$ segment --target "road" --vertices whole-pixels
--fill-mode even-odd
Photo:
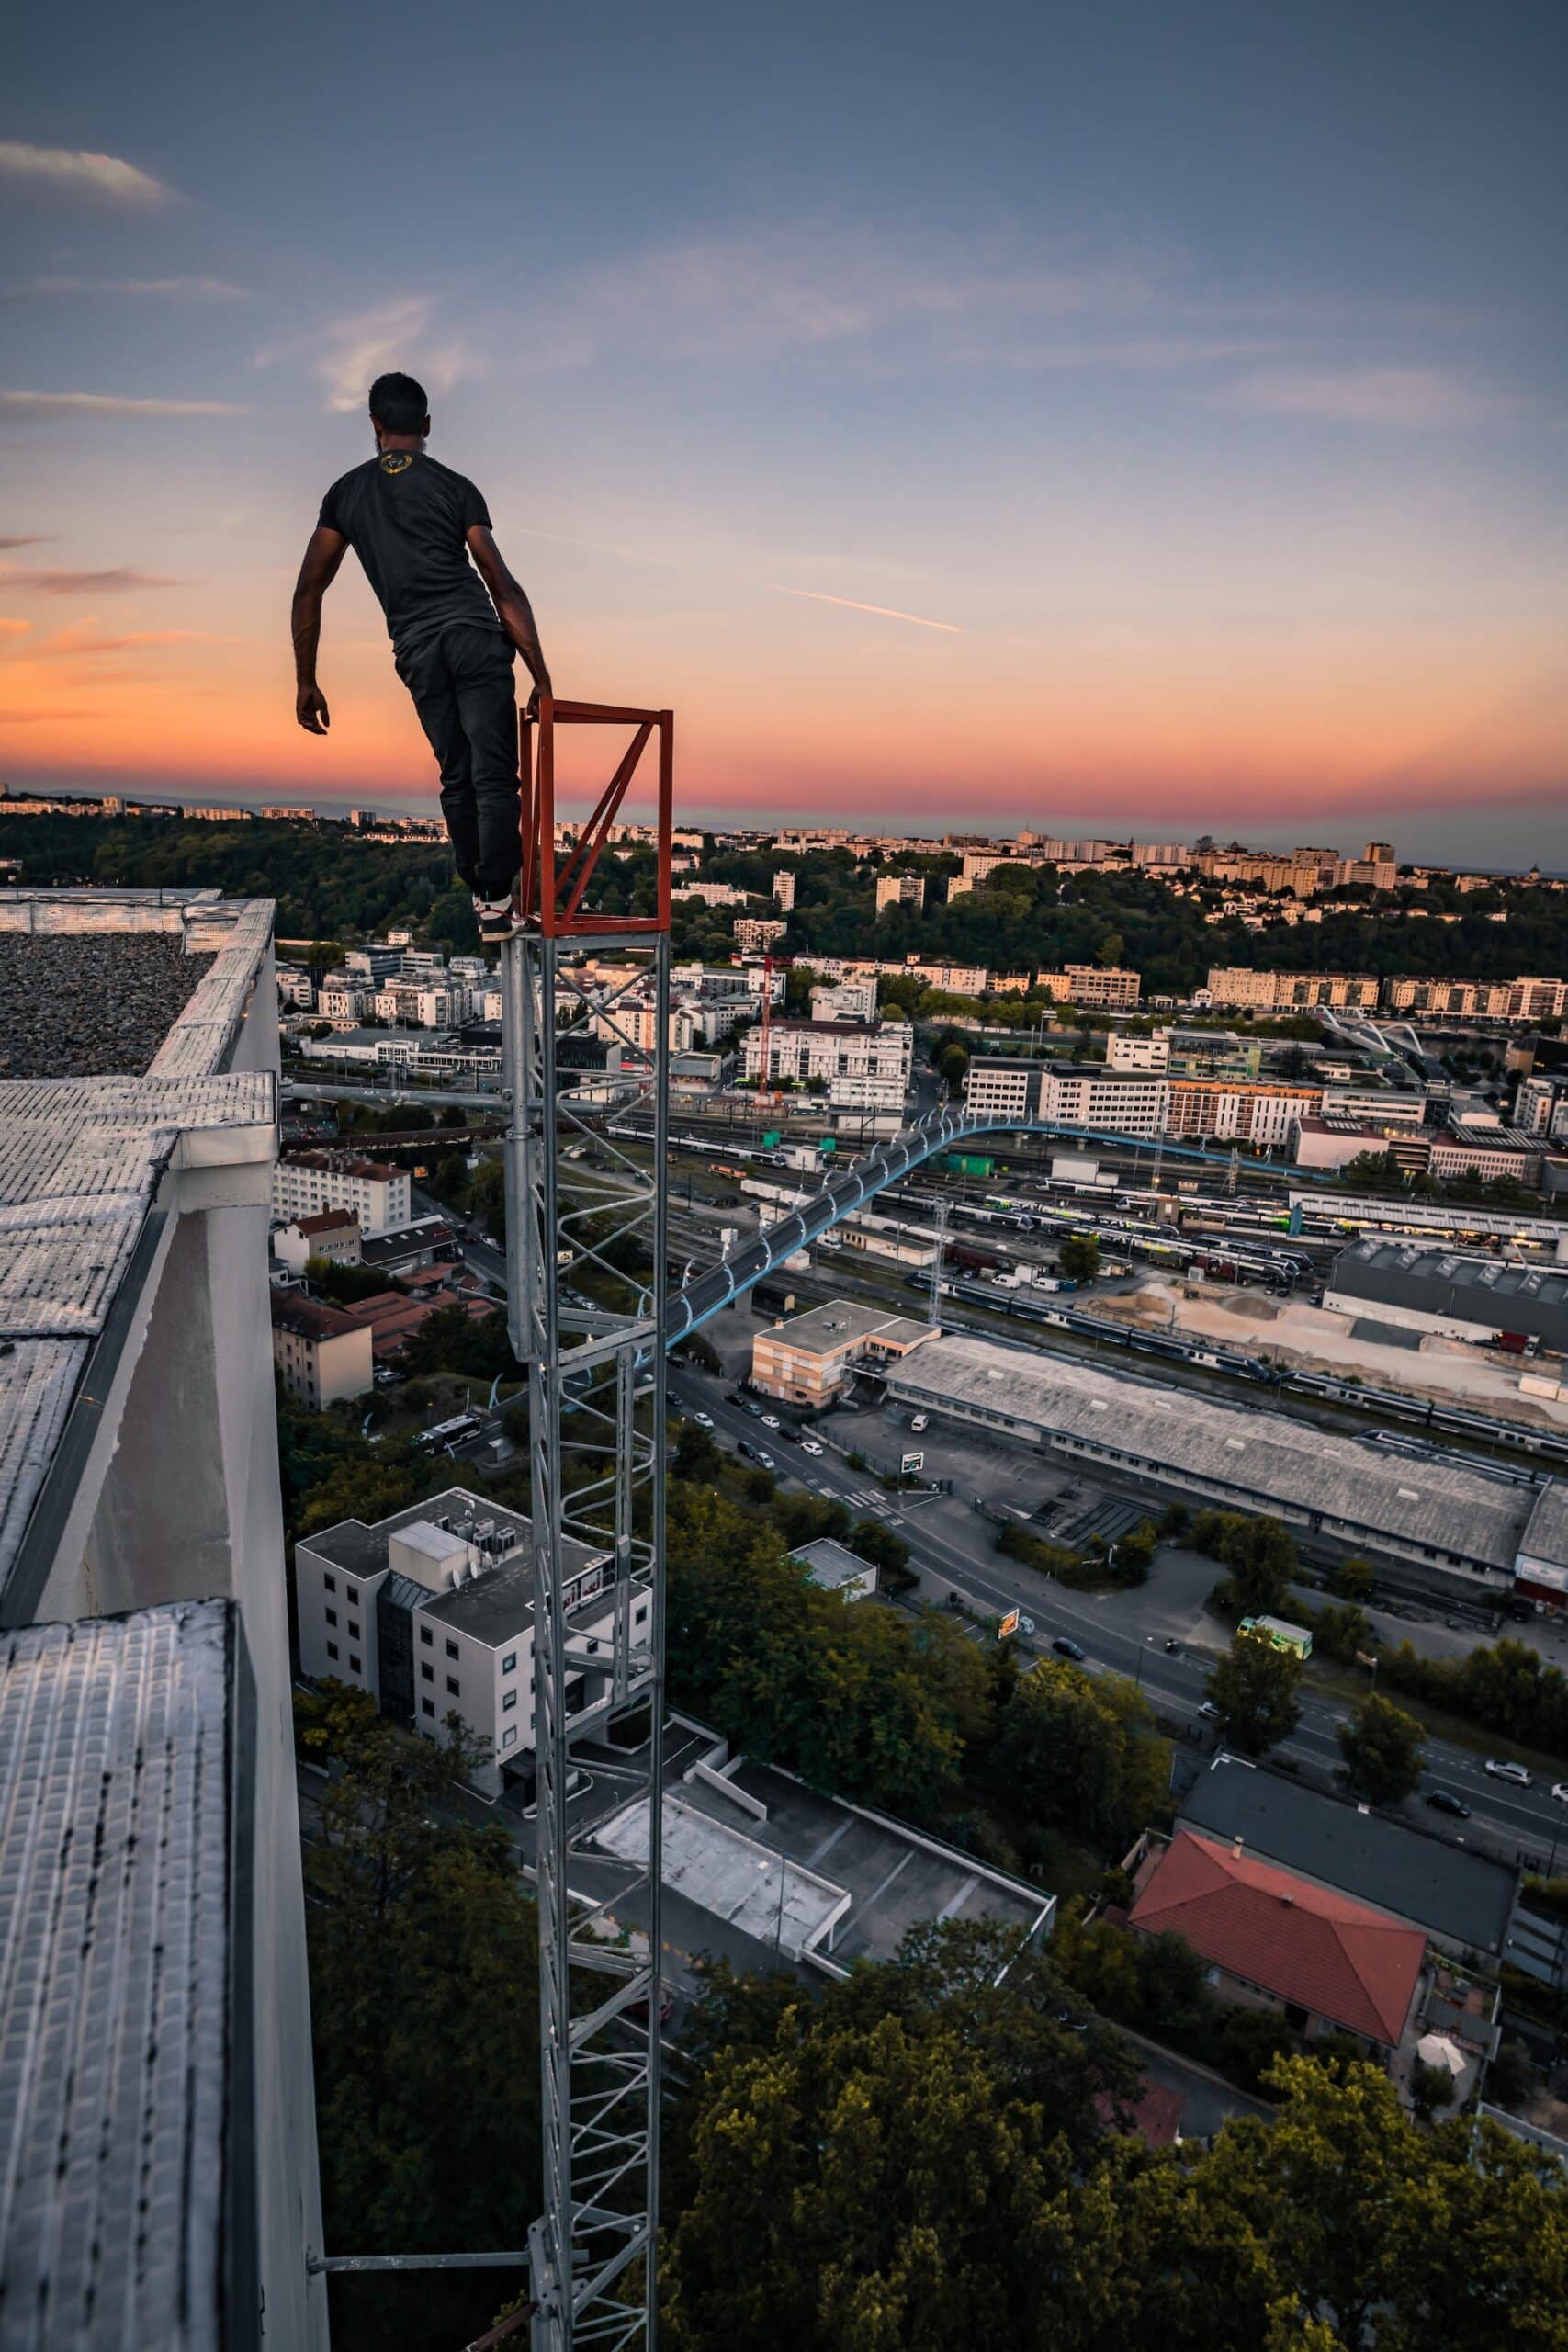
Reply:
[[[1030,1568],[989,1551],[990,1527],[954,1498],[895,1497],[829,1449],[819,1457],[806,1456],[728,1398],[726,1382],[691,1368],[671,1366],[670,1395],[678,1408],[708,1413],[717,1436],[732,1448],[741,1436],[773,1454],[781,1482],[842,1501],[856,1517],[873,1516],[891,1525],[910,1546],[912,1563],[953,1584],[982,1615],[1021,1609],[1035,1623],[1034,1650],[1044,1648],[1060,1634],[1082,1645],[1090,1666],[1133,1676],[1188,1747],[1206,1758],[1216,1744],[1198,1713],[1213,1658],[1184,1643],[1179,1655],[1168,1655],[1158,1635],[1125,1632],[1110,1622],[1126,1598],[1066,1591]],[[1428,1742],[1421,1795],[1438,1786],[1453,1791],[1472,1808],[1472,1822],[1453,1826],[1414,1799],[1408,1815],[1453,1842],[1495,1847],[1512,1860],[1522,1851],[1545,1862],[1559,1838],[1568,1852],[1568,1806],[1553,1802],[1549,1786],[1517,1791],[1485,1775],[1479,1755],[1436,1738]],[[1274,1752],[1279,1758],[1331,1773],[1342,1761],[1336,1735],[1350,1710],[1337,1701],[1315,1695],[1310,1679],[1304,1684],[1299,1728]]]

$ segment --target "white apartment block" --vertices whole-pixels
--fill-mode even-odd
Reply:
[[[1238,967],[1213,967],[1207,977],[1207,992],[1214,1007],[1268,1012],[1312,1010],[1323,1008],[1374,1011],[1378,1001],[1378,982],[1372,976],[1304,972],[1262,972]]]
[[[786,914],[794,909],[796,877],[792,870],[781,870],[774,873],[772,883],[772,897],[776,909]]]
[[[373,1333],[370,1325],[358,1323],[350,1314],[294,1291],[272,1294],[271,1306],[273,1359],[286,1393],[310,1410],[322,1411],[335,1402],[366,1394],[373,1385]]]
[[[1134,1010],[1140,1001],[1140,974],[1120,967],[1104,968],[1093,966],[1069,965],[1057,972],[1040,972],[1037,985],[1049,989],[1057,1003],[1068,1002],[1082,1010]]]
[[[1302,1120],[1316,1118],[1324,1103],[1322,1088],[1223,1079],[1171,1079],[1166,1133],[1175,1138],[1213,1138],[1223,1142],[1246,1142],[1260,1149],[1290,1144]]]
[[[874,1021],[877,1010],[877,986],[874,979],[862,978],[813,987],[810,994],[811,1018],[818,1022],[851,1022],[868,1023]]]
[[[314,1005],[316,991],[310,974],[303,968],[279,965],[276,975],[279,1001],[308,1011]]]
[[[346,1151],[302,1152],[279,1159],[273,1169],[272,1210],[274,1221],[285,1225],[328,1209],[344,1208],[355,1212],[362,1234],[374,1233],[408,1224],[412,1212],[410,1173]]]
[[[1049,1124],[1140,1136],[1157,1136],[1166,1131],[1168,1120],[1170,1090],[1168,1082],[1157,1077],[1116,1074],[1099,1070],[1044,1066],[1041,1089],[1041,1117]]]
[[[677,895],[682,898],[698,898],[709,908],[745,905],[750,894],[733,885],[714,881],[683,882]]]
[[[1548,1138],[1554,1140],[1568,1138],[1568,1073],[1540,1073],[1525,1079],[1519,1086],[1515,1107],[1514,1123],[1517,1130],[1534,1139]]]
[[[336,1027],[353,1027],[360,1023],[367,1010],[367,992],[363,988],[328,979],[319,992],[316,1008],[321,1018]]]
[[[919,875],[886,875],[878,876],[875,883],[875,913],[880,914],[887,906],[906,906],[918,912],[923,910],[926,888],[925,876]]]
[[[964,1102],[975,1116],[1015,1117],[1027,1120],[1037,1116],[1043,1065],[1025,1061],[976,1057],[970,1062],[964,1082]]]
[[[1107,1068],[1112,1071],[1147,1073],[1166,1071],[1169,1065],[1170,1038],[1168,1030],[1162,1030],[1147,1036],[1112,1031],[1107,1044]]]
[[[761,1031],[752,1028],[742,1040],[742,1077],[775,1083],[785,1079],[803,1083],[812,1079],[826,1080],[829,1107],[845,1110],[901,1110],[909,1087],[914,1036],[908,1022],[869,1024],[810,1021],[773,1021],[769,1031],[768,1071],[761,1070]]]
[[[446,1739],[454,1718],[489,1752],[475,1783],[487,1795],[498,1794],[509,1774],[532,1771],[534,1741],[534,1574],[530,1524],[525,1517],[456,1487],[370,1525],[353,1519],[303,1539],[295,1546],[300,1669],[312,1679],[333,1679],[369,1693],[383,1713],[434,1740]],[[572,1642],[591,1656],[601,1642],[609,1667],[615,1603],[613,1554],[570,1541],[564,1546],[569,1578],[564,1596]],[[568,1685],[568,1711],[574,1715],[600,1702],[608,1683],[587,1665]],[[649,1596],[634,1585],[626,1597],[634,1644],[649,1631]]]
[[[375,991],[369,1009],[380,1019],[403,1025],[446,1029],[467,1014],[466,991],[416,984],[396,983]]]

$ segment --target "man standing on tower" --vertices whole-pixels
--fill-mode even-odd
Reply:
[[[515,887],[520,865],[519,751],[513,670],[513,651],[521,654],[534,682],[529,715],[552,690],[532,609],[496,547],[485,500],[472,483],[426,453],[430,424],[425,392],[411,376],[385,373],[369,389],[369,412],[378,454],[337,481],[327,492],[302,562],[291,606],[299,722],[307,731],[324,736],[331,721],[315,673],[322,598],[352,546],[386,615],[395,662],[439,763],[443,812],[459,873],[471,890],[481,938],[503,941],[516,926]]]

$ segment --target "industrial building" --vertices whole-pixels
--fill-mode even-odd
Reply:
[[[788,1403],[811,1408],[823,1406],[838,1394],[857,1363],[867,1358],[879,1364],[896,1362],[936,1337],[934,1328],[908,1317],[845,1301],[833,1301],[756,1334],[753,1340],[751,1382],[759,1392]]]
[[[1365,1238],[1352,1243],[1337,1257],[1325,1289],[1323,1304],[1327,1308],[1437,1335],[1487,1344],[1505,1335],[1533,1340],[1555,1353],[1568,1352],[1568,1270],[1461,1253],[1419,1243]]]
[[[1371,1553],[1503,1591],[1511,1589],[1536,1498],[1556,1488],[1519,1487],[1445,1461],[1410,1459],[1272,1412],[1231,1406],[1071,1360],[966,1337],[943,1336],[888,1370],[888,1399],[957,1419],[1159,1487],[1182,1502],[1276,1516],[1307,1539],[1344,1552]],[[1568,1565],[1550,1559],[1559,1541],[1542,1532],[1542,1562],[1568,1584]]]

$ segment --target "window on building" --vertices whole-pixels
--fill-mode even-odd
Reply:
[[[513,1652],[505,1656],[502,1661],[502,1672],[506,1675],[515,1670],[517,1660],[517,1653]]]
[[[446,1679],[446,1690],[449,1694],[456,1696],[459,1694],[459,1683],[457,1679],[448,1676]]]
[[[327,1608],[325,1611],[325,1622],[330,1625],[336,1626],[338,1623],[338,1614],[334,1609]]]
[[[322,1579],[325,1591],[336,1593],[336,1578],[330,1575],[325,1575]]]
[[[428,1627],[421,1626],[420,1631],[420,1639],[422,1644],[425,1645],[433,1645],[434,1637],[432,1630]]]
[[[351,1653],[348,1661],[350,1670],[356,1673],[362,1671],[362,1664],[360,1657]]]
[[[503,1732],[502,1745],[503,1748],[509,1747],[516,1742],[518,1735],[515,1727],[510,1727]]]
[[[434,1668],[430,1664],[422,1663],[420,1671],[422,1679],[428,1681],[434,1681]]]
[[[434,1702],[429,1699],[422,1699],[422,1711],[425,1715],[434,1716]]]
[[[455,1659],[459,1657],[459,1647],[454,1641],[448,1639],[446,1644],[446,1654],[448,1658]]]
[[[329,1658],[336,1661],[339,1657],[339,1647],[337,1644],[329,1642],[326,1646]]]
[[[509,1712],[514,1710],[517,1704],[517,1694],[515,1690],[503,1694],[502,1704],[502,1712]]]

